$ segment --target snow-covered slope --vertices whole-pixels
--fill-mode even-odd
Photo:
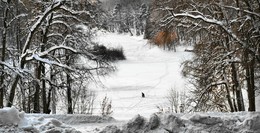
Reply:
[[[79,131],[83,133],[96,133],[100,132],[107,133],[134,132],[161,133],[169,131],[174,132],[202,133],[207,132],[228,132],[232,133],[239,132],[257,133],[260,132],[260,113],[241,112],[235,113],[209,113],[165,114],[153,113],[158,112],[156,106],[163,106],[167,107],[167,101],[166,96],[170,87],[180,90],[185,90],[185,84],[180,74],[181,69],[180,62],[191,57],[190,53],[184,52],[185,47],[179,47],[177,53],[160,50],[156,47],[152,47],[141,37],[134,37],[127,35],[122,35],[107,33],[100,33],[97,41],[105,45],[113,47],[121,46],[124,48],[127,60],[118,62],[118,71],[107,78],[101,79],[106,88],[95,88],[98,94],[97,103],[98,105],[106,94],[112,100],[113,114],[117,121],[110,117],[106,117],[81,115],[55,115],[33,114],[25,114],[13,108],[0,109],[0,132],[7,133],[12,132],[16,133],[32,132],[36,133],[41,132],[64,132],[79,133]],[[141,92],[146,94],[146,98],[141,98]],[[96,113],[100,115],[100,110],[96,109]],[[130,120],[129,122],[124,120]]]
[[[96,41],[106,46],[111,47],[123,47],[127,60],[118,62],[117,64],[118,71],[110,76],[102,80],[102,81],[105,86],[106,87],[98,90],[98,94],[99,96],[97,100],[101,101],[106,94],[112,100],[113,112],[113,117],[122,120],[126,120],[131,118],[138,114],[148,117],[153,113],[158,111],[157,106],[163,107],[167,107],[167,100],[166,98],[167,94],[171,88],[179,90],[185,90],[185,84],[183,79],[180,74],[181,68],[181,62],[191,57],[191,53],[184,52],[185,47],[178,48],[176,52],[168,51],[164,51],[147,43],[147,40],[142,39],[142,36],[138,36],[122,35],[111,33],[99,33]],[[147,96],[144,98],[140,97],[142,92]]]

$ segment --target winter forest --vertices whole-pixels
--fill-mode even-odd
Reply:
[[[260,0],[254,0],[0,0],[0,118],[4,119],[2,108],[13,107],[28,114],[32,113],[45,114],[58,114],[62,112],[68,114],[76,114],[99,115],[105,118],[111,117],[118,108],[113,108],[113,100],[108,96],[104,96],[97,102],[99,93],[95,89],[106,85],[103,79],[120,71],[120,62],[130,60],[128,56],[130,52],[122,46],[113,45],[112,47],[100,42],[95,39],[105,34],[112,34],[121,37],[137,37],[146,41],[147,47],[151,48],[155,47],[167,53],[174,53],[165,58],[176,55],[184,48],[182,52],[192,54],[192,58],[180,61],[180,74],[187,85],[182,92],[170,86],[166,96],[167,106],[151,105],[157,108],[159,113],[224,112],[253,112],[258,111],[260,90]],[[122,133],[127,129],[111,128],[100,131],[112,130],[116,133]],[[163,125],[158,132],[164,131],[172,132]],[[251,126],[250,131],[260,131],[260,129]],[[148,124],[149,132],[158,126],[152,127]],[[150,53],[144,50],[139,56]],[[138,71],[133,68],[129,67],[128,71]],[[133,131],[129,129],[129,132],[141,132],[140,129]],[[192,117],[190,121],[197,121],[196,117]],[[155,116],[149,120],[160,119]],[[149,91],[144,90],[149,98]],[[176,132],[183,132],[182,127]],[[180,124],[172,129],[181,127]],[[146,98],[142,92],[143,96],[141,100]],[[156,63],[156,59],[150,60]],[[168,82],[175,80],[170,78]],[[0,119],[0,125],[4,122]],[[259,115],[257,120],[260,124]]]

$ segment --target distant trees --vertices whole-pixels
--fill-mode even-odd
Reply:
[[[139,0],[120,0],[122,1],[118,1],[113,8],[114,9],[107,9],[110,11],[106,14],[107,16],[107,20],[105,24],[104,24],[107,30],[109,31],[123,33],[129,33],[132,35],[140,35],[144,33],[145,23],[146,25],[146,20],[148,12],[148,8],[147,5],[143,3]]]
[[[144,37],[146,39],[150,40],[150,43],[158,46],[161,47],[166,50],[172,50],[176,51],[176,46],[178,43],[180,39],[179,36],[178,28],[176,25],[176,23],[172,22],[167,23],[166,20],[164,23],[163,20],[168,18],[168,11],[164,10],[161,10],[162,8],[170,6],[171,7],[175,5],[176,4],[175,1],[155,0],[153,0],[149,8],[149,15],[147,16],[147,20],[145,28]]]
[[[105,75],[114,70],[114,68],[109,61],[97,56],[92,53],[95,45],[92,41],[91,30],[87,29],[97,25],[95,22],[95,3],[87,0],[83,1],[50,0],[36,1],[16,0],[11,2],[12,1],[0,1],[0,13],[1,43],[0,79],[0,107],[3,107],[5,102],[8,107],[15,105],[27,112],[37,112],[50,113],[51,109],[50,105],[52,104],[52,111],[56,112],[57,95],[61,95],[66,101],[67,113],[73,113],[77,107],[75,107],[75,103],[79,101],[80,97],[92,96],[94,95],[85,93],[88,89],[85,84],[94,80],[96,75]],[[94,97],[89,100],[90,107],[93,102]],[[92,112],[88,109],[87,113]],[[85,110],[80,109],[82,113]],[[83,96],[78,96],[82,94]]]
[[[186,39],[192,39],[195,43],[193,59],[185,62],[183,72],[184,76],[188,77],[190,81],[194,86],[193,92],[194,96],[193,101],[196,105],[195,110],[200,111],[218,110],[219,111],[244,111],[247,104],[248,106],[248,111],[255,111],[255,101],[256,91],[260,89],[258,85],[259,77],[260,55],[259,51],[260,41],[259,23],[260,3],[257,1],[245,1],[241,0],[231,1],[219,1],[197,0],[193,1],[187,0],[176,0],[173,7],[165,5],[164,7],[158,9],[168,12],[161,21],[161,25],[167,26],[174,24],[177,29],[183,33]],[[244,103],[245,101],[243,89],[245,89],[247,93],[248,103]]]

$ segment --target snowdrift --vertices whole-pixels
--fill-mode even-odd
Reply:
[[[101,123],[114,121],[114,119],[110,117],[91,116],[87,115],[80,115],[76,114],[70,115],[59,115],[37,114],[26,114],[23,112],[19,112],[16,108],[12,107],[13,108],[8,108],[0,109],[0,133],[11,133],[9,132],[18,133],[43,133],[41,132],[48,133],[82,133],[71,126],[75,125],[79,125],[83,123]]]
[[[260,113],[239,112],[241,113],[203,113],[181,114],[153,114],[148,121],[142,116],[138,115],[131,120],[126,124],[121,127],[115,125],[111,125],[104,128],[101,133],[155,133],[260,133]]]

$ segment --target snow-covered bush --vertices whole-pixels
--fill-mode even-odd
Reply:
[[[61,133],[80,133],[80,132],[73,128],[64,124],[63,122],[57,119],[53,118],[46,118],[42,115],[38,114],[34,116],[28,115],[23,112],[19,112],[15,107],[10,107],[12,108],[8,108],[0,109],[0,133],[29,133],[27,132],[34,133],[39,133],[43,132],[48,133],[52,133],[56,132]]]
[[[106,46],[102,45],[96,45],[94,48],[92,53],[97,56],[101,59],[109,61],[112,61],[125,60],[126,58],[124,54],[123,48],[122,47],[116,48],[107,48]]]
[[[260,113],[246,113],[243,112],[239,113],[198,113],[190,114],[186,113],[180,114],[153,114],[148,122],[143,116],[137,115],[134,119],[130,120],[127,124],[123,125],[122,128],[114,126],[108,126],[101,131],[103,133],[123,133],[127,132],[142,133],[184,133],[200,133],[204,132],[217,133],[242,133],[249,132],[256,133],[260,132]]]
[[[24,112],[20,112],[14,107],[10,107],[12,108],[8,108],[0,109],[0,125],[18,125],[20,122],[24,117]]]

